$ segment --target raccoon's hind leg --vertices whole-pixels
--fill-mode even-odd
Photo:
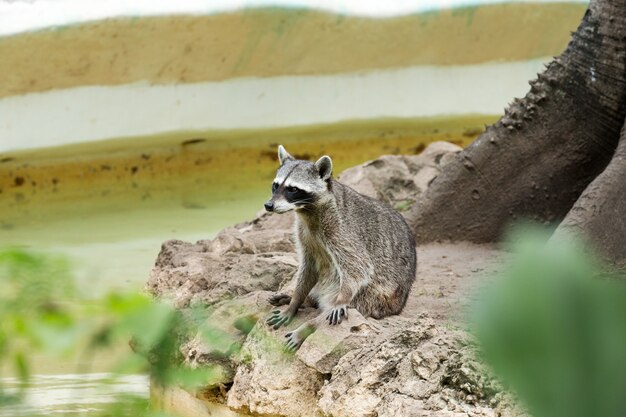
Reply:
[[[381,319],[390,316],[400,314],[404,307],[408,298],[409,288],[398,287],[390,292],[383,292],[375,286],[368,286],[361,289],[353,299],[353,306],[365,317],[371,317],[377,319]]]
[[[304,306],[311,307],[317,309],[319,308],[319,303],[317,299],[313,297],[309,296],[305,299],[305,300],[303,304]]]
[[[325,320],[326,320],[332,325],[340,324],[342,321],[348,317],[348,306],[345,304],[334,307],[331,309],[326,316]]]
[[[282,293],[276,293],[268,298],[268,302],[272,305],[277,307],[290,304],[292,298],[290,295]],[[311,297],[309,295],[302,304],[309,307],[318,308],[318,301]]]
[[[272,305],[277,307],[279,306],[288,305],[291,301],[292,297],[287,294],[281,293],[276,293],[268,298],[268,302]]]
[[[338,292],[336,297],[330,304],[330,309],[327,311],[326,320],[330,325],[335,325],[339,324],[344,320],[348,318],[348,309],[350,306],[355,307],[355,298],[367,284],[368,280],[363,278],[362,277],[367,275],[356,269],[350,269],[346,268],[346,270],[355,272],[339,274],[340,278]],[[361,277],[360,279],[355,279],[355,277]]]
[[[354,254],[364,254],[365,250],[347,250],[346,248],[337,246],[333,248],[336,273],[339,281],[336,296],[330,303],[330,308],[327,313],[326,320],[329,324],[334,325],[340,324],[348,315],[348,310],[349,306],[354,306],[355,297],[370,281],[369,277],[374,269],[370,262],[356,258]]]

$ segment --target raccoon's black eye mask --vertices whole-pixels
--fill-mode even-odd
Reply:
[[[285,197],[288,202],[298,205],[306,204],[311,203],[315,201],[315,195],[306,191],[300,189],[296,187],[291,186],[285,188]]]
[[[301,195],[303,193],[308,195],[309,193],[306,192],[302,190],[297,187],[291,186],[289,186],[284,188],[285,192],[285,194],[297,195]],[[276,182],[275,181],[272,185],[272,192],[274,193],[279,189],[280,185]]]

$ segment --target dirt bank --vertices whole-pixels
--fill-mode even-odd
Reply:
[[[460,65],[499,61],[523,61],[559,54],[567,44],[570,32],[576,28],[585,9],[585,4],[517,4],[513,3],[446,10],[387,19],[372,19],[343,16],[308,10],[269,8],[214,15],[156,17],[113,19],[0,38],[0,71],[4,76],[0,89],[0,97],[87,85],[117,85],[146,80],[154,84],[190,83],[241,77],[266,77],[284,75],[327,74],[422,65]]]

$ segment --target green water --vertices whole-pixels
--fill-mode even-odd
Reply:
[[[64,255],[73,263],[79,293],[85,298],[97,297],[111,290],[140,290],[146,281],[162,243],[169,239],[192,241],[212,238],[221,228],[249,219],[260,210],[266,193],[252,189],[237,196],[209,201],[206,205],[190,207],[181,202],[177,204],[165,204],[161,207],[130,207],[95,213],[87,212],[74,214],[67,218],[59,219],[52,222],[40,221],[22,222],[19,227],[0,231],[1,241],[24,248]]]

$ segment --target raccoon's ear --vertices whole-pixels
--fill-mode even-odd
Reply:
[[[295,159],[286,150],[282,145],[279,145],[278,150],[278,156],[280,164],[283,165],[287,160],[291,160]]]
[[[325,181],[331,177],[332,173],[332,161],[330,157],[325,155],[320,158],[315,164],[315,168],[316,168],[319,174],[321,179]]]

